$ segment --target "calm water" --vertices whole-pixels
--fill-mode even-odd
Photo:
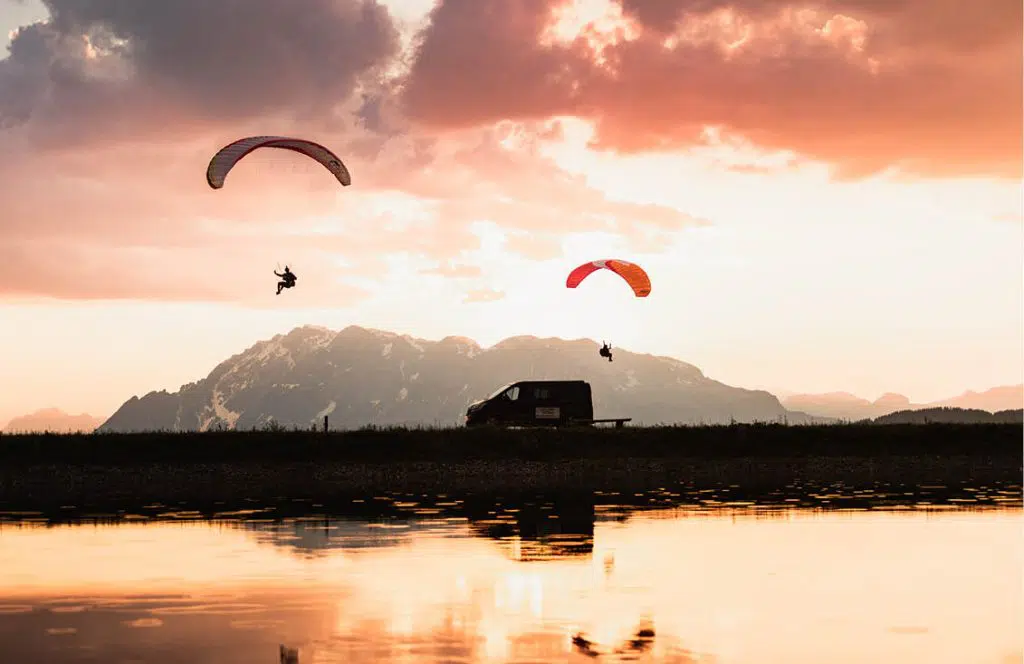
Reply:
[[[69,506],[58,514],[6,513],[0,521],[0,663],[277,664],[280,643],[298,650],[298,662],[530,662],[619,661],[818,664],[864,663],[1003,664],[1022,661],[1024,531],[1019,486],[916,490],[817,488],[743,500],[736,490],[691,490],[632,496],[480,498],[384,496],[332,506],[286,500],[277,505],[201,507],[151,505],[94,516]]]

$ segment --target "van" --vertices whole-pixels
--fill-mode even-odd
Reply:
[[[487,398],[469,405],[466,415],[466,426],[493,424],[524,426],[558,426],[574,422],[588,424],[593,422],[593,403],[590,383],[582,380],[562,381],[519,381],[502,386]]]

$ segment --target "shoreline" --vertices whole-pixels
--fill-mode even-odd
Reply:
[[[859,485],[876,484],[909,485],[940,485],[1012,483],[1021,481],[1020,469],[1012,461],[996,458],[959,457],[947,458],[894,456],[883,459],[855,457],[708,460],[693,458],[665,459],[607,459],[534,461],[514,460],[501,461],[360,463],[160,463],[121,465],[38,465],[0,470],[0,503],[17,497],[47,497],[65,502],[80,496],[155,496],[164,501],[214,498],[272,496],[330,497],[381,492],[429,493],[530,491],[535,492],[619,492],[664,489],[684,483],[707,487],[736,485],[753,490],[769,490],[795,483]]]
[[[733,459],[742,457],[771,458],[926,456],[1003,456],[1024,462],[1024,427],[1019,424],[878,424],[794,425],[765,423],[755,424],[605,428],[581,427],[508,429],[493,427],[413,428],[395,427],[323,432],[314,430],[279,430],[68,434],[50,433],[0,435],[0,466],[47,464],[124,464],[158,462],[297,462],[304,461],[357,462],[511,460],[678,458]]]
[[[795,484],[862,486],[1019,486],[1024,468],[1024,448],[1020,425],[977,425],[806,426],[754,425],[606,429],[486,430],[383,430],[336,433],[292,432],[243,432],[0,436],[0,510],[161,502],[165,504],[264,501],[288,497],[323,501],[400,492],[415,494],[543,492],[584,494],[664,490],[683,485],[702,487],[738,486],[748,491],[770,492]]]

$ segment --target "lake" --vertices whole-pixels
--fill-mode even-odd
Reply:
[[[335,662],[589,662],[616,661],[819,664],[867,663],[1004,664],[1022,661],[1024,534],[1020,485],[968,487],[796,487],[768,496],[747,497],[737,487],[668,489],[643,495],[541,496],[442,496],[384,495],[329,505],[284,499],[272,505],[136,505],[112,514],[93,514],[71,505],[51,514],[8,512],[0,516],[0,661],[5,663],[204,664],[278,664],[281,644],[297,650],[300,664]]]

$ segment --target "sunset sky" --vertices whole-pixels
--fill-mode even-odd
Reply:
[[[200,379],[218,362],[254,343],[302,324],[373,326],[431,339],[460,334],[486,345],[515,334],[610,339],[618,348],[676,356],[729,384],[804,392],[844,390],[869,398],[894,390],[921,402],[1022,380],[1022,250],[1021,3],[1017,0],[822,0],[807,2],[755,0],[364,0],[0,0],[0,34],[9,35],[0,77],[0,421],[47,406],[106,416],[131,396]],[[346,188],[315,163],[278,149],[249,156],[216,192],[205,184],[206,163],[221,145],[250,134],[285,134],[321,141],[343,157],[354,183]],[[565,274],[583,261],[613,257],[633,260],[652,275],[652,294],[641,301],[610,273],[595,274],[576,291],[564,288]],[[288,262],[299,275],[299,287],[275,297],[273,269]]]

